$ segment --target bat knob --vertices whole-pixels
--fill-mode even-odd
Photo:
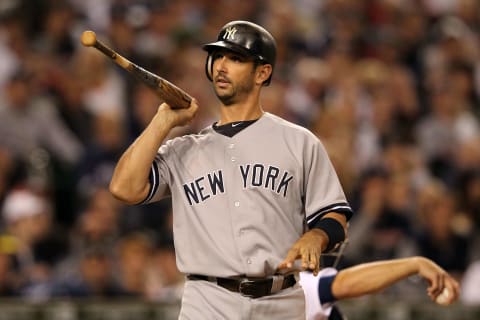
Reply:
[[[81,43],[85,46],[89,47],[94,45],[96,42],[96,36],[95,32],[91,31],[84,31],[81,36]]]

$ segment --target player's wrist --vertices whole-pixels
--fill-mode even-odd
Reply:
[[[319,228],[314,228],[309,231],[309,232],[314,234],[316,243],[320,244],[320,248],[323,253],[327,247],[329,242],[329,238],[327,233],[323,230]]]
[[[329,252],[336,248],[339,244],[345,240],[345,231],[342,224],[334,218],[327,217],[322,219],[321,219],[315,224],[314,228],[323,231],[327,238],[327,243],[326,248],[322,248],[322,252]]]
[[[417,274],[421,273],[422,268],[424,267],[427,261],[424,257],[418,256],[413,256],[410,261],[412,261],[412,273],[416,273]]]
[[[152,120],[152,122],[157,130],[164,130],[169,131],[175,127],[176,127],[178,121],[175,116],[176,115],[172,115],[170,110],[164,109],[158,109]]]

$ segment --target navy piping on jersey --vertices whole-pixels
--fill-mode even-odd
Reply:
[[[143,201],[138,204],[141,204],[148,203],[153,197],[157,190],[159,186],[159,176],[158,167],[156,162],[152,162],[151,170],[149,176],[150,188],[149,192],[147,196]]]
[[[310,228],[316,223],[317,219],[321,218],[321,217],[330,212],[343,213],[346,217],[348,221],[352,216],[353,212],[351,208],[348,203],[344,202],[340,202],[340,203],[331,204],[312,214],[307,217],[307,224],[308,224]]]

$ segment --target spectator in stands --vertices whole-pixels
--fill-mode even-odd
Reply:
[[[35,150],[43,148],[47,149],[51,156],[67,164],[73,164],[77,162],[82,154],[83,148],[80,143],[59,119],[55,106],[53,103],[44,97],[36,96],[35,91],[36,89],[32,87],[31,76],[27,70],[21,69],[16,72],[9,80],[6,86],[5,99],[0,107],[0,144],[12,150],[17,158],[27,163],[31,160],[32,155]]]
[[[43,298],[48,297],[48,284],[53,276],[53,270],[56,264],[66,255],[68,248],[61,232],[55,228],[52,215],[52,208],[48,198],[27,188],[13,190],[6,196],[2,211],[5,227],[5,235],[13,246],[10,250],[15,259],[17,271],[20,277],[22,295],[32,298]]]
[[[458,213],[454,196],[440,180],[424,186],[418,193],[418,207],[417,212],[420,229],[418,230],[416,242],[419,254],[431,259],[459,280],[468,265],[468,254],[470,247],[467,235],[462,234],[457,231],[456,226],[455,219]]]
[[[16,263],[14,254],[15,252],[15,238],[11,236],[7,235],[1,235],[0,238],[0,297],[14,297],[20,295],[20,277],[15,267],[15,263]]]
[[[146,296],[146,289],[148,285],[151,265],[151,259],[153,251],[153,245],[152,241],[147,234],[138,232],[128,234],[120,239],[117,246],[117,253],[118,267],[116,271],[117,280],[123,291],[129,295],[141,298]]]
[[[178,269],[176,263],[175,252],[172,240],[173,239],[164,233],[154,251],[152,268],[157,271],[151,277],[152,282],[147,288],[148,298],[153,301],[169,303],[182,301],[181,299],[183,292],[185,277]]]
[[[78,264],[73,272],[68,275],[55,280],[51,287],[51,295],[54,297],[68,297],[81,298],[98,297],[109,298],[123,296],[125,293],[114,280],[113,275],[112,256],[109,248],[98,245],[93,245],[84,249]]]
[[[349,250],[345,255],[345,259],[348,265],[362,263],[371,260],[383,260],[403,257],[412,255],[415,251],[414,242],[410,233],[410,222],[408,217],[408,213],[403,212],[405,204],[401,201],[405,199],[405,196],[398,200],[391,195],[403,193],[404,186],[396,186],[405,182],[395,180],[396,176],[391,176],[385,169],[375,168],[365,173],[359,188],[359,194],[357,214],[352,219],[349,231]]]

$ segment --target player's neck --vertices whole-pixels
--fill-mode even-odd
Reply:
[[[227,106],[222,106],[220,112],[220,121],[216,124],[221,125],[233,122],[245,121],[250,120],[255,120],[261,117],[264,113],[264,112],[260,105],[258,101],[254,103],[240,103]]]

